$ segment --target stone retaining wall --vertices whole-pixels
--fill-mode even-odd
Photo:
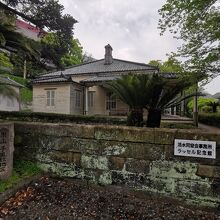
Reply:
[[[151,192],[156,192],[167,195],[183,198],[188,201],[204,205],[213,206],[218,206],[220,203],[220,136],[216,134],[201,133],[201,131],[195,130],[159,129],[106,126],[50,124],[40,123],[15,123],[15,130],[16,154],[21,157],[36,161],[43,170],[54,173],[60,176],[80,178],[88,181],[105,185],[112,184],[122,184],[140,190]],[[174,156],[173,151],[174,139],[203,140],[217,141],[217,159],[206,159]]]

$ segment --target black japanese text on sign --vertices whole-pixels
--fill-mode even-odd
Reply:
[[[216,157],[216,142],[210,141],[189,140],[178,139],[175,139],[174,148],[174,155],[181,156],[198,157],[202,158],[206,158],[215,159]]]

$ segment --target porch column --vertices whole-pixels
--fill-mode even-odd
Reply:
[[[180,105],[182,106],[180,106],[181,108],[180,112],[181,110],[180,115],[180,116],[184,116],[185,114],[185,100],[182,100]],[[185,98],[185,93],[184,90],[181,94],[181,98]]]
[[[194,102],[193,117],[194,124],[197,128],[198,126],[198,95],[197,97],[198,89],[198,84],[196,84],[196,90],[195,88],[196,95],[194,97]]]
[[[85,110],[84,114],[87,115],[88,115],[88,87],[85,87]]]
[[[176,115],[177,111],[177,107],[175,105],[174,107],[174,115]]]

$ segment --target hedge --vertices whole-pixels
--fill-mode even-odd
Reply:
[[[40,122],[53,122],[57,123],[62,122],[66,123],[70,122],[74,123],[85,124],[89,123],[90,124],[108,124],[121,125],[125,125],[126,123],[126,118],[120,118],[105,116],[95,116],[75,115],[60,114],[50,113],[46,113],[26,112],[20,112],[10,111],[12,112],[4,111],[0,111],[0,119],[4,120],[19,121]]]
[[[200,113],[199,116],[199,122],[210,125],[218,127],[220,127],[220,113]]]

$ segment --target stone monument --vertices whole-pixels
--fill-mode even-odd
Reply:
[[[11,176],[12,171],[13,167],[13,161],[14,143],[14,124],[12,123],[0,123],[0,180],[2,180],[6,179]]]

